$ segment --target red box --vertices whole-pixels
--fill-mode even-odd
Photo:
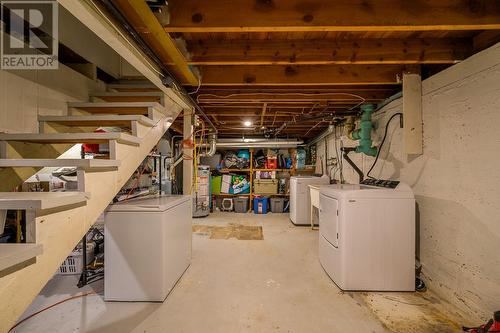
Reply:
[[[277,167],[277,158],[267,158],[266,167],[268,169],[276,169]]]

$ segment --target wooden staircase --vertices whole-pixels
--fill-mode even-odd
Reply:
[[[40,130],[38,134],[0,134],[0,213],[10,209],[26,211],[26,243],[16,244],[0,244],[0,332],[7,332],[77,244],[163,135],[182,109],[174,104],[162,93],[151,91],[98,93],[91,97],[92,102],[68,103],[68,116],[39,116]],[[77,167],[78,192],[8,192],[44,167]],[[62,159],[57,157],[77,143],[109,143],[109,158],[89,160],[81,159]],[[120,127],[120,132],[94,133],[100,127]]]

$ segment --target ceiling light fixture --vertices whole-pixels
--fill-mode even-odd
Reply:
[[[245,127],[249,127],[252,126],[252,122],[247,120],[248,121],[244,121],[244,123],[243,123]]]

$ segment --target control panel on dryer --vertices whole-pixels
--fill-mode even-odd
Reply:
[[[366,185],[380,187],[386,188],[390,188],[394,189],[398,186],[400,182],[398,181],[391,180],[371,179],[366,179],[362,181],[361,184]]]

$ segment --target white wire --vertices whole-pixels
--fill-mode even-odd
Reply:
[[[361,105],[366,99],[361,96],[356,94],[340,92],[322,93],[311,93],[313,94],[307,93],[272,93],[258,92],[256,93],[238,93],[226,95],[206,94],[201,94],[197,96],[197,102],[201,103],[200,102],[200,97],[214,97],[222,100],[231,98],[232,97],[239,97],[247,95],[256,95],[260,96],[264,95],[281,96],[287,96],[291,95],[311,97],[318,96],[328,96],[341,95],[355,97],[362,100]]]
[[[199,92],[201,85],[201,78],[199,75],[198,80],[198,85],[196,91],[192,92],[187,93],[189,94],[195,94]]]
[[[304,136],[307,136],[308,133],[315,128],[325,120],[321,120],[319,121],[312,127],[306,132]],[[295,116],[294,119],[295,121]]]

